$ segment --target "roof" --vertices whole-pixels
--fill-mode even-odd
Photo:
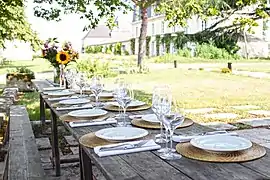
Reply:
[[[87,38],[110,38],[111,36],[111,30],[105,25],[101,25],[97,26],[95,29],[91,29],[83,38],[83,40]]]

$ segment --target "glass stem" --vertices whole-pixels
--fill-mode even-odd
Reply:
[[[82,91],[83,93],[82,87],[80,87],[80,95],[82,98]]]
[[[166,145],[165,148],[167,152],[168,149],[168,130],[166,128],[165,133],[166,141]]]
[[[163,127],[162,116],[159,116],[160,120],[160,139],[162,140],[164,137]]]
[[[124,117],[123,118],[123,123],[125,127],[126,125],[126,118],[125,120],[126,113],[126,109],[127,108],[123,107],[123,113]]]
[[[98,106],[98,98],[99,98],[97,94],[95,97],[96,102],[96,106]]]
[[[173,147],[172,146],[172,142],[173,130],[168,131],[170,132],[170,151],[168,152],[172,152]]]

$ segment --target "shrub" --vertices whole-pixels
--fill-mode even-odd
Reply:
[[[229,54],[227,50],[225,49],[218,48],[215,46],[211,44],[209,44],[203,43],[205,44],[197,45],[196,50],[196,57],[198,57],[208,59],[234,59],[238,58],[237,56]]]
[[[182,48],[184,49],[179,49],[177,53],[177,55],[181,56],[182,57],[190,57],[188,58],[192,57],[191,52],[188,48]]]
[[[221,71],[221,73],[231,73],[231,70],[228,68],[222,68]]]
[[[199,68],[200,71],[203,71],[205,69],[203,68]]]
[[[164,54],[166,55],[154,57],[154,62],[157,63],[173,63],[173,61],[178,59],[177,55],[171,54]]]
[[[117,55],[121,55],[122,54],[121,50],[122,52],[122,43],[119,43],[119,42],[115,44],[114,50],[114,54]]]
[[[109,62],[101,62],[100,60],[96,60],[86,59],[88,60],[83,60],[79,61],[76,65],[76,69],[80,72],[84,72],[87,73],[89,78],[97,74],[100,74],[104,76],[102,77],[113,77],[117,75],[118,74],[111,70],[111,66],[110,66]]]
[[[124,52],[124,55],[128,56],[129,54],[129,53],[126,49]]]

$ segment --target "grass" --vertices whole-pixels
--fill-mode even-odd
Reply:
[[[134,88],[140,92],[138,96],[139,98],[148,102],[149,104],[151,101],[151,95],[154,85],[169,84],[171,85],[173,97],[185,108],[197,108],[212,107],[217,108],[215,112],[230,112],[239,114],[239,118],[251,118],[247,111],[235,110],[229,107],[235,105],[248,105],[248,104],[261,106],[264,109],[270,109],[269,99],[270,101],[269,91],[270,81],[266,79],[257,79],[248,77],[236,76],[229,74],[224,74],[212,72],[196,71],[192,71],[177,69],[172,69],[166,70],[152,72],[148,74],[120,75],[133,83]],[[218,121],[213,119],[207,119],[198,115],[192,115],[188,115],[193,119],[199,122],[203,122]],[[227,119],[226,122],[235,122],[235,119]]]
[[[36,120],[40,120],[40,111],[39,96],[39,92],[25,92],[20,96],[19,103],[17,104],[24,105],[25,105],[27,109],[29,116],[30,120],[32,121]],[[49,115],[50,113],[46,108],[46,119],[50,119]]]
[[[35,72],[45,72],[52,71],[53,69],[50,64],[47,60],[40,58],[36,58],[38,59],[30,60],[12,61],[10,61],[10,63],[0,66],[0,74],[6,74],[7,72],[11,72],[15,70],[17,69],[15,68],[21,67],[23,66],[28,68]]]

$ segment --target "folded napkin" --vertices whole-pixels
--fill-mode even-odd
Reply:
[[[68,97],[70,96],[66,96],[62,97],[50,98],[47,99],[50,101],[58,101],[70,99],[74,99],[78,98],[78,96],[74,96]]]
[[[94,148],[94,152],[100,157],[123,154],[139,152],[144,151],[154,150],[162,148],[161,147],[161,146],[155,143],[154,140],[151,139],[145,144],[141,147],[129,149],[114,150],[100,151],[100,148],[103,147],[111,147],[115,146],[116,144],[110,145],[100,146],[98,146]],[[132,143],[136,144],[140,142],[141,141],[131,141],[133,142],[128,142],[129,143],[131,144]],[[122,143],[117,144],[117,145],[124,144],[128,143],[126,142]]]
[[[90,104],[84,104],[86,105],[82,105],[74,106],[74,105],[67,107],[58,107],[55,109],[59,111],[64,110],[76,110],[81,109],[92,108],[94,107]]]
[[[90,126],[99,125],[112,124],[117,123],[117,120],[113,118],[109,118],[103,121],[98,121],[92,120],[94,121],[88,120],[78,120],[80,121],[69,122],[69,125],[72,127],[79,127]]]
[[[173,141],[182,143],[187,142],[188,142],[192,139],[204,136],[207,136],[207,134],[206,135],[195,135],[191,136],[181,135],[174,135],[172,139],[173,139]],[[218,134],[213,134],[219,136],[225,135],[230,136],[237,136],[237,133],[235,132],[226,132],[228,133]],[[214,135],[212,134],[208,134],[209,135]]]

